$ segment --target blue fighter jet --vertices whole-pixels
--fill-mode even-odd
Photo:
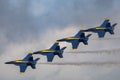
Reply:
[[[34,61],[33,58],[32,54],[28,54],[23,60],[17,60],[4,63],[7,64],[13,64],[20,67],[20,74],[23,74],[26,70],[29,65],[30,67],[31,65],[32,69],[36,69],[36,66],[35,66],[37,62],[40,58],[36,58]]]
[[[63,58],[63,52],[66,47],[64,47],[60,49],[59,43],[57,42],[55,43],[54,43],[50,49],[40,50],[42,51],[33,52],[33,54],[40,54],[46,56],[47,56],[47,62],[52,62],[55,55],[58,55],[60,57],[58,58]]]
[[[57,40],[59,42],[63,42],[64,41],[68,42],[72,44],[72,48],[73,50],[78,48],[79,43],[82,42],[84,43],[82,44],[88,45],[88,40],[91,35],[92,34],[88,34],[86,37],[84,31],[82,30],[80,30],[75,36],[61,39]]]
[[[92,32],[97,33],[99,38],[104,38],[106,32],[109,32],[112,36],[114,33],[114,29],[117,24],[118,23],[114,23],[112,26],[111,23],[109,21],[110,19],[109,18],[105,18],[105,20],[99,27],[91,28],[84,30],[86,32]]]

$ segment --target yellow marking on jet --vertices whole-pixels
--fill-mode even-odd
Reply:
[[[29,52],[29,54],[33,54],[35,52]]]
[[[107,28],[94,28],[97,30],[105,30]]]
[[[105,20],[110,20],[110,18],[105,18]]]
[[[14,62],[23,63],[21,62],[26,63],[29,61],[17,60]]]
[[[24,72],[20,72],[20,74],[24,74]]]
[[[74,48],[71,50],[76,50],[78,48]]]
[[[40,52],[55,52],[55,50],[43,50]]]
[[[79,40],[81,38],[65,38],[68,40]]]
[[[80,30],[85,30],[85,28],[80,28]]]
[[[17,60],[14,62],[24,62],[21,60]]]

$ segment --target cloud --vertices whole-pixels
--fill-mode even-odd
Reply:
[[[13,65],[6,65],[2,62],[5,62],[11,60],[21,59],[30,51],[35,51],[45,49],[50,47],[54,42],[56,40],[62,37],[68,37],[75,34],[78,30],[78,29],[80,29],[75,26],[70,26],[60,30],[62,29],[56,28],[52,29],[47,31],[46,32],[45,34],[41,34],[43,38],[39,37],[35,40],[33,39],[29,42],[30,41],[19,43],[12,43],[7,46],[5,51],[3,55],[2,53],[1,60],[1,70],[6,72],[0,74],[2,77],[0,78],[4,80],[7,79],[14,79],[12,80],[19,79],[23,79],[30,78],[31,80],[34,79],[39,79],[54,80],[58,78],[59,79],[63,79],[63,80],[72,78],[73,79],[77,79],[81,78],[86,80],[88,79],[94,78],[96,77],[92,76],[96,74],[92,74],[88,76],[88,73],[92,72],[92,71],[94,67],[97,69],[101,70],[101,67],[97,68],[94,66],[85,67],[81,66],[79,67],[71,66],[73,67],[67,66],[62,65],[64,66],[55,65],[57,66],[45,65],[37,64],[37,70],[33,70],[29,67],[28,66],[28,71],[26,71],[26,74],[22,75],[18,75],[19,73],[19,68]],[[119,54],[115,55],[111,54],[101,54],[103,55],[95,54],[80,54],[68,53],[64,53],[64,58],[62,59],[60,59],[56,56],[53,62],[74,62],[72,63],[81,62],[88,61],[94,62],[94,60],[97,61],[103,61],[103,62],[107,60],[108,61],[116,61],[117,58],[119,62]],[[36,57],[41,57],[41,60],[37,63],[46,62],[46,58],[42,56],[38,55],[33,56]],[[61,43],[61,46],[65,46],[67,45],[68,47],[66,51],[71,51],[71,45],[70,45],[66,43]],[[87,47],[91,49],[89,50],[94,50],[98,44],[93,45],[95,46],[90,45]],[[81,48],[85,50],[87,49],[86,46],[82,45],[80,45],[78,51],[82,49]],[[101,66],[103,70],[107,70],[106,69],[105,65],[104,67]],[[90,40],[89,44],[90,43],[94,43],[95,41]],[[111,66],[110,69],[111,71],[111,67],[113,69],[115,69],[115,66]],[[105,72],[101,71],[100,74],[101,76],[103,76],[102,74]],[[79,76],[75,74],[80,74],[84,76]],[[10,75],[6,78],[5,76],[2,75]],[[86,71],[89,69],[90,69],[90,72]],[[108,68],[108,73],[106,74],[109,74],[109,70]],[[96,42],[101,42],[97,40]],[[63,74],[65,76],[62,78]],[[8,68],[6,67],[11,66]],[[116,57],[117,55],[118,57],[118,58]],[[81,69],[84,68],[83,70]],[[96,73],[98,74],[100,73]],[[95,75],[97,76],[99,75]],[[74,72],[71,72],[72,71]],[[82,74],[83,73],[85,74]],[[73,77],[70,77],[71,76]],[[86,77],[87,76],[89,77]]]
[[[2,0],[0,2],[0,36],[1,37],[0,42],[1,45],[0,50],[1,53],[0,58],[0,71],[2,71],[0,74],[0,79],[2,80],[6,80],[11,79],[9,80],[23,79],[36,80],[40,79],[53,80],[59,79],[58,80],[74,79],[77,80],[81,79],[88,80],[98,80],[100,79],[105,80],[110,78],[111,80],[115,79],[119,79],[119,76],[116,74],[119,74],[119,67],[117,66],[106,66],[108,67],[102,66],[104,67],[96,66],[77,66],[79,67],[71,66],[54,66],[37,65],[37,70],[33,71],[29,66],[27,73],[23,75],[18,75],[19,69],[19,68],[13,65],[5,65],[4,62],[11,60],[22,59],[27,53],[31,52],[48,48],[58,39],[65,37],[74,36],[72,35],[76,34],[80,27],[86,26],[86,28],[100,25],[105,17],[110,17],[112,23],[120,21],[119,20],[119,1],[117,0],[112,1],[112,0],[108,2],[105,0],[105,2],[94,0],[89,1],[87,0],[71,0],[67,1],[63,0],[50,0],[52,1],[44,0],[20,0],[22,1],[16,0],[12,0],[8,1]],[[72,54],[64,53],[64,58],[60,59],[56,56],[54,60],[54,62],[69,62],[100,61],[119,61],[119,54],[114,54],[116,55],[110,54],[111,55],[105,54],[100,54],[102,55],[94,54]],[[119,48],[119,40],[115,39],[111,40],[97,40],[96,37],[98,36],[94,33],[90,38],[88,47],[82,44],[81,43],[77,51],[88,51],[109,50]],[[67,51],[71,51],[71,45],[68,43],[61,43],[60,42],[61,46],[65,46],[69,47],[65,50]],[[36,57],[41,57],[41,60],[38,62],[46,62],[46,58],[42,56],[38,55],[33,56]],[[116,34],[114,36],[115,37],[119,37],[119,30],[115,29]],[[109,38],[113,38],[113,36],[107,34],[106,37]],[[92,40],[92,38],[96,39],[96,40]],[[117,28],[120,25],[118,24]],[[109,77],[107,76],[110,75]]]

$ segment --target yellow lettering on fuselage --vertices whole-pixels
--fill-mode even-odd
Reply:
[[[20,72],[20,74],[24,74],[24,72]]]
[[[105,20],[110,20],[110,18],[105,18]]]
[[[105,30],[107,28],[94,28],[97,30]]]
[[[74,48],[71,50],[76,50],[78,48]]]
[[[87,30],[84,28],[80,28],[80,30]]]
[[[79,40],[81,38],[67,38],[67,40]]]
[[[55,50],[43,50],[40,52],[55,52]]]
[[[14,62],[21,63],[28,63],[28,61],[18,60],[17,60]]]

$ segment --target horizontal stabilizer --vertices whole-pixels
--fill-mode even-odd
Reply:
[[[36,58],[35,61],[36,63],[39,59],[40,61],[40,58]]]
[[[89,34],[85,37],[88,38],[93,34]]]
[[[68,47],[64,47],[60,49],[62,50],[63,51]]]

